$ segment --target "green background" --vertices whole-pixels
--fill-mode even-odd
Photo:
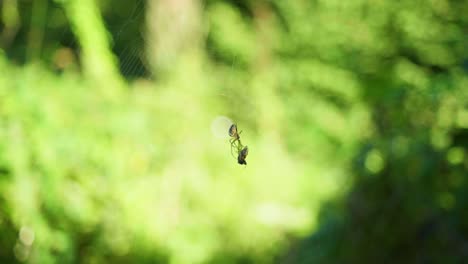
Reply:
[[[0,263],[426,263],[461,263],[468,258],[468,14],[467,0],[346,0],[233,0],[229,1],[205,0],[114,1],[108,0],[1,0],[0,5]],[[228,116],[242,130],[241,141],[250,148],[246,168],[231,156],[227,127],[217,130],[216,121]]]

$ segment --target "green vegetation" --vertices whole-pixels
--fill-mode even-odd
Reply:
[[[5,0],[0,3],[0,263],[381,263],[459,263],[468,258],[468,155],[468,2],[460,0],[396,1],[329,0],[325,1],[277,0],[208,1]],[[231,155],[228,131],[229,124],[219,132],[215,121],[226,115],[242,130],[242,142],[248,146],[247,166],[240,166]]]

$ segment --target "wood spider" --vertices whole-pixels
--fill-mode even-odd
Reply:
[[[236,148],[238,153],[242,150],[243,147],[240,141],[240,135],[242,132],[243,131],[238,132],[237,126],[236,124],[232,124],[229,129],[228,133],[231,138],[229,142],[230,142],[231,146],[231,155],[234,157],[232,149],[235,148]]]

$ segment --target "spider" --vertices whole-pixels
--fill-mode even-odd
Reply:
[[[243,147],[240,141],[240,135],[242,132],[243,131],[238,132],[237,126],[236,124],[232,124],[229,129],[228,132],[228,133],[231,138],[229,142],[230,142],[231,146],[231,155],[234,157],[232,149],[234,148],[238,148],[237,149],[238,154],[242,149]],[[237,141],[237,145],[236,147],[236,143]]]
[[[248,154],[248,147],[246,146],[239,152],[238,157],[238,163],[242,165],[247,165],[247,164],[246,160],[245,160]]]

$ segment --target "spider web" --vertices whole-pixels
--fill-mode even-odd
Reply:
[[[108,27],[113,37],[113,50],[119,60],[119,67],[123,76],[129,79],[137,77],[143,77],[148,76],[149,72],[146,67],[145,58],[145,52],[144,48],[145,46],[144,27],[145,7],[146,5],[145,0],[136,0],[130,13],[123,19],[116,21],[117,26],[112,26],[112,24]],[[133,40],[128,43],[123,42],[124,36],[127,39]]]
[[[127,12],[124,17],[120,16],[116,17],[106,17],[107,28],[112,37],[112,47],[114,54],[118,57],[120,72],[127,80],[143,79],[151,79],[151,70],[148,62],[149,58],[148,55],[146,38],[147,30],[147,19],[148,3],[144,0],[136,0],[133,5],[131,11]],[[214,100],[219,102],[223,105],[229,105],[228,112],[222,113],[218,116],[213,118],[213,122],[211,126],[211,131],[215,137],[221,137],[221,133],[225,133],[222,137],[227,138],[226,132],[230,125],[240,118],[242,109],[248,107],[253,108],[254,104],[248,97],[242,94],[243,88],[242,81],[237,81],[237,76],[242,75],[242,71],[236,55],[228,59],[218,59],[214,53],[214,48],[208,44],[208,34],[203,34],[202,39],[203,43],[201,47],[204,51],[207,57],[222,76],[223,85],[218,85],[212,95]],[[206,14],[207,1],[200,1],[200,14],[202,20],[206,20],[205,12]],[[124,40],[132,40],[127,44]]]

